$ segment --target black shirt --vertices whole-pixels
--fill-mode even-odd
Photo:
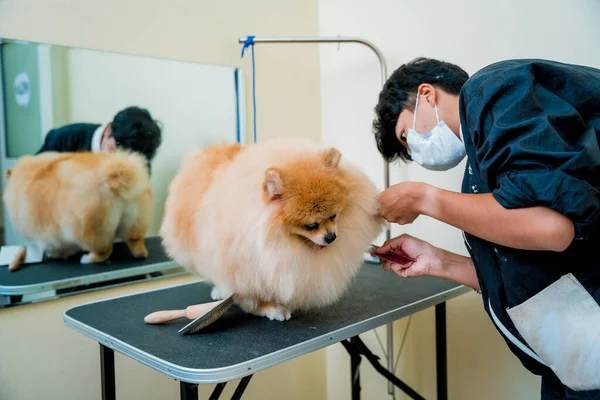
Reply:
[[[80,123],[77,123],[50,130],[46,136],[44,143],[42,147],[37,154],[48,151],[65,152],[90,151],[92,150],[92,138],[97,128],[101,126],[100,124]]]
[[[541,205],[551,208],[569,217],[575,225],[576,239],[565,252],[527,251],[500,246],[467,234],[465,238],[476,269],[483,296],[485,309],[489,313],[488,299],[491,304],[495,315],[512,334],[525,344],[506,313],[506,309],[520,304],[556,281],[564,274],[573,273],[595,300],[600,303],[600,270],[595,249],[600,247],[600,69],[542,60],[510,60],[493,64],[479,71],[468,80],[460,93],[460,119],[468,160],[462,187],[463,193],[491,193],[502,206],[508,209]],[[550,371],[518,349],[505,337],[508,345],[530,371],[543,375]]]

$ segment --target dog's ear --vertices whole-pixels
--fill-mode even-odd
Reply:
[[[341,159],[341,152],[337,149],[333,147],[324,152],[323,155],[323,160],[327,166],[332,167],[334,168],[338,166]]]
[[[6,179],[9,179],[12,173],[12,170],[11,169],[7,169],[5,172]]]
[[[283,184],[280,172],[275,168],[271,168],[266,171],[265,176],[264,187],[264,191],[266,198],[269,202],[281,199],[283,187]]]

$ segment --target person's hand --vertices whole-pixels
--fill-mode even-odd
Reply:
[[[392,186],[379,194],[378,198],[380,210],[380,216],[389,222],[402,225],[412,223],[423,211],[432,192],[435,188],[429,185],[418,182],[403,182]]]
[[[440,258],[440,249],[424,241],[411,236],[407,234],[403,234],[387,241],[375,252],[378,254],[383,254],[389,251],[396,251],[407,255],[417,260],[404,265],[397,264],[380,258],[383,265],[384,270],[391,271],[404,278],[421,276],[425,275],[438,276],[442,276],[443,263]]]

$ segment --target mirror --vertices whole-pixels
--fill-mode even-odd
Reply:
[[[244,82],[242,70],[230,67],[205,65],[195,63],[11,40],[0,40],[0,160],[2,167],[2,189],[6,184],[5,171],[13,166],[21,156],[35,154],[39,151],[49,130],[79,123],[93,124],[94,130],[111,122],[118,112],[133,106],[147,110],[161,129],[161,143],[151,163],[151,183],[153,191],[153,219],[147,236],[156,236],[159,230],[169,183],[178,171],[182,158],[191,150],[222,141],[245,141],[244,102]],[[26,242],[11,225],[4,208],[2,221],[3,245],[19,245]]]

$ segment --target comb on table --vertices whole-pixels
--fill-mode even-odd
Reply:
[[[160,324],[182,318],[194,319],[178,331],[181,334],[185,334],[194,333],[210,325],[219,319],[234,303],[234,296],[233,294],[222,300],[189,306],[185,309],[179,310],[167,310],[154,312],[145,316],[144,321],[149,324]]]

